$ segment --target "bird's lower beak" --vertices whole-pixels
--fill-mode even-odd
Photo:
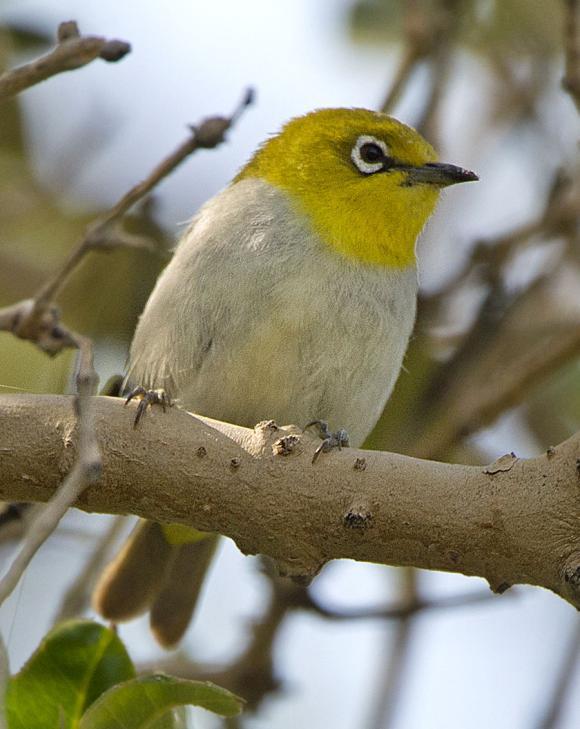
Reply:
[[[444,187],[459,183],[472,181],[476,181],[480,178],[473,172],[451,164],[437,163],[428,163],[419,167],[408,167],[406,185],[427,184],[440,187]]]

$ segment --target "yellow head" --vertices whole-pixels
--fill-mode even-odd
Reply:
[[[441,187],[478,178],[475,174],[452,165],[437,164],[435,151],[415,130],[384,114],[362,109],[321,109],[291,120],[278,134],[263,145],[235,179],[260,178],[286,192],[298,210],[310,220],[314,230],[324,241],[346,256],[368,263],[403,268],[414,262],[416,240],[436,205]]]

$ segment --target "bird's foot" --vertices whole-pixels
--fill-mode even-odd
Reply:
[[[139,399],[139,403],[136,412],[133,426],[135,429],[147,410],[154,405],[161,405],[165,413],[167,408],[172,406],[171,400],[164,389],[147,389],[141,386],[133,388],[124,401],[126,406],[132,399]]]
[[[342,428],[334,432],[330,431],[326,422],[322,420],[313,420],[306,425],[304,430],[312,426],[316,426],[320,437],[323,440],[316,450],[312,459],[312,463],[316,462],[321,453],[327,453],[336,448],[341,449],[349,446],[349,439],[347,431]]]

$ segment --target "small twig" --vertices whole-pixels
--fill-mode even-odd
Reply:
[[[494,594],[487,590],[483,592],[473,592],[435,599],[426,599],[418,598],[411,602],[405,602],[391,607],[338,609],[319,604],[308,592],[304,605],[305,609],[310,609],[317,615],[333,621],[384,620],[399,620],[423,612],[434,610],[446,610],[484,603],[498,598]]]
[[[432,47],[432,30],[429,20],[420,4],[415,0],[408,0],[404,21],[406,41],[406,48],[390,87],[380,108],[383,113],[391,113],[419,63],[428,55]]]
[[[0,582],[0,605],[6,600],[15,588],[24,572],[41,546],[53,532],[69,507],[78,497],[87,484],[86,474],[93,467],[79,461],[67,477],[52,501],[40,514],[31,526],[21,550]]]
[[[390,608],[351,610],[335,610],[324,607],[312,598],[310,590],[287,579],[278,577],[273,570],[268,568],[268,561],[264,559],[265,573],[269,580],[272,590],[269,606],[263,615],[252,627],[252,638],[246,650],[241,653],[231,665],[218,671],[210,671],[192,663],[189,669],[195,675],[210,679],[240,693],[248,702],[249,706],[256,708],[266,695],[279,687],[279,681],[275,675],[272,660],[274,643],[280,628],[290,613],[299,610],[311,611],[322,618],[337,621],[373,619],[408,621],[412,617],[425,610],[461,607],[495,599],[491,592],[460,595],[435,600],[404,600],[400,605]],[[164,670],[174,671],[176,665],[164,665]],[[180,668],[184,668],[187,664],[182,662]],[[194,677],[190,672],[188,677]]]
[[[417,46],[411,45],[406,48],[394,78],[383,102],[380,107],[381,112],[388,114],[392,112],[401,95],[404,88],[405,87],[423,55]]]
[[[577,618],[576,623],[573,629],[573,633],[563,652],[563,658],[554,684],[554,688],[548,705],[543,716],[537,725],[537,729],[556,729],[560,724],[561,719],[566,697],[573,686],[573,680],[576,672],[580,667],[580,622]]]
[[[429,53],[430,75],[430,89],[427,95],[427,99],[419,119],[415,123],[416,128],[433,144],[437,145],[438,134],[437,127],[437,117],[443,95],[449,76],[451,65],[451,56],[454,49],[462,12],[460,0],[438,0],[433,8],[431,20],[432,35],[431,48]]]
[[[486,380],[481,366],[472,374],[473,363],[466,365],[464,377],[453,376],[438,400],[435,408],[426,420],[427,425],[411,449],[412,454],[417,458],[444,459],[459,442],[480,429],[494,422],[504,411],[521,403],[536,384],[580,354],[580,328],[576,325],[563,330],[556,336],[545,336],[543,345],[513,351],[509,356],[504,353],[501,369],[495,370],[496,376],[489,378],[489,373],[493,369],[488,369]],[[493,340],[486,343],[489,351],[496,352]],[[501,333],[498,329],[497,336],[498,341]]]
[[[274,643],[284,620],[295,605],[295,601],[292,596],[297,587],[286,580],[287,590],[273,586],[266,610],[251,626],[251,638],[246,648],[225,668],[202,665],[183,655],[171,656],[164,660],[138,665],[139,673],[148,673],[152,670],[158,670],[184,678],[199,680],[209,680],[242,696],[246,700],[248,708],[255,710],[266,695],[279,689],[280,683],[274,673],[273,658]]]
[[[577,224],[580,213],[580,197],[574,193],[571,181],[559,171],[554,177],[542,211],[538,217],[496,237],[478,240],[473,247],[470,258],[457,274],[450,280],[442,290],[424,299],[429,305],[430,309],[461,287],[470,277],[474,270],[479,269],[483,278],[492,285],[499,279],[503,266],[520,250],[539,237],[547,238],[552,236],[565,235]]]
[[[414,625],[412,607],[419,600],[417,580],[417,570],[408,567],[402,569],[399,574],[401,578],[400,595],[403,605],[408,608],[407,613],[399,618],[393,642],[390,631],[384,638],[388,641],[387,650],[387,659],[383,667],[382,674],[379,678],[379,685],[376,694],[376,704],[372,710],[369,725],[370,729],[388,729],[392,724],[396,714],[400,692],[405,676],[405,672],[409,659],[409,651],[413,634]]]
[[[110,40],[96,36],[81,36],[77,25],[73,20],[60,24],[57,37],[58,43],[50,53],[15,69],[8,71],[0,76],[0,101],[13,97],[24,90],[57,74],[77,69],[88,64],[98,58],[110,62],[117,62],[130,52],[130,45],[124,41]]]
[[[266,695],[278,689],[280,684],[275,674],[273,660],[274,644],[280,629],[290,610],[290,605],[273,594],[267,609],[263,616],[252,626],[252,637],[246,650],[242,652],[234,662],[220,675],[215,676],[212,680],[221,685],[224,678],[224,685],[229,685],[234,692],[244,696],[250,707],[256,707]]]
[[[62,349],[76,347],[76,340],[73,333],[68,331],[60,322],[60,310],[54,305],[46,305],[41,314],[35,311],[35,299],[26,299],[4,308],[0,309],[0,331],[10,331],[20,338],[32,341],[42,350],[50,355],[58,354]]]
[[[55,623],[81,615],[87,608],[90,603],[92,589],[109,556],[109,552],[116,542],[125,526],[128,517],[118,516],[113,518],[108,530],[101,536],[88,560],[84,564],[81,570],[67,589],[61,601],[60,607],[54,620]]]
[[[70,506],[75,502],[86,487],[97,482],[101,474],[101,458],[92,422],[90,410],[91,396],[95,388],[96,376],[93,365],[92,343],[86,338],[78,337],[76,343],[79,349],[77,382],[78,394],[74,402],[77,416],[79,440],[77,461],[47,506],[31,521],[24,539],[24,544],[5,575],[0,581],[0,606],[9,597],[38,550],[54,531]]]
[[[190,125],[191,135],[169,155],[142,181],[133,187],[106,213],[95,220],[88,228],[83,238],[64,263],[62,269],[47,281],[35,297],[36,308],[41,308],[53,299],[70,273],[89,250],[115,247],[112,241],[116,238],[120,246],[125,244],[123,238],[112,234],[114,227],[135,204],[144,198],[165,178],[170,174],[190,155],[198,149],[213,149],[224,141],[226,132],[239,117],[241,113],[253,100],[253,91],[249,89],[230,117],[210,117],[204,120],[198,126]]]
[[[414,125],[429,138],[434,138],[434,121],[448,74],[450,56],[454,44],[449,40],[453,38],[460,16],[457,0],[439,0],[430,11],[415,0],[410,0],[406,6],[406,13],[404,21],[406,41],[405,50],[388,92],[381,106],[381,112],[390,113],[398,101],[418,65],[424,61],[431,62],[431,89],[420,120]]]
[[[119,246],[144,247],[143,240],[127,234],[118,227],[123,216],[190,155],[198,149],[212,149],[223,142],[227,131],[240,116],[243,111],[253,100],[253,92],[249,89],[230,117],[209,117],[196,126],[190,126],[191,134],[179,147],[161,162],[144,180],[133,187],[106,213],[89,225],[84,235],[56,273],[48,279],[32,299],[26,300],[0,310],[0,330],[10,331],[20,338],[32,341],[44,351],[53,355],[66,348],[75,347],[79,337],[61,324],[59,310],[52,302],[69,276],[89,251],[94,250],[108,251]]]
[[[562,82],[562,86],[569,94],[580,113],[580,4],[579,0],[564,0],[564,6],[565,10],[564,19],[564,40],[565,62],[565,72]]]

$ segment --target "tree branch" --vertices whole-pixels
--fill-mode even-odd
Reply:
[[[557,729],[562,726],[561,722],[566,708],[566,700],[573,689],[575,675],[580,665],[580,621],[577,617],[576,624],[572,630],[572,634],[565,645],[560,666],[555,671],[555,682],[550,696],[550,700],[542,716],[536,725],[536,729]]]
[[[79,617],[89,608],[93,589],[100,574],[110,559],[112,548],[118,541],[125,527],[127,521],[126,517],[118,516],[111,521],[108,529],[98,540],[94,549],[66,590],[61,600],[60,605],[53,622],[56,624],[66,620]]]
[[[47,279],[34,297],[0,309],[0,330],[10,331],[16,336],[33,342],[51,356],[66,348],[78,346],[79,336],[65,327],[61,322],[60,311],[53,301],[70,275],[89,252],[93,250],[107,251],[120,247],[143,247],[143,240],[129,235],[119,227],[124,215],[166,177],[191,154],[197,150],[214,148],[224,141],[226,133],[238,119],[243,111],[253,100],[253,91],[248,89],[230,117],[215,116],[204,119],[199,125],[190,125],[190,134],[175,150],[159,163],[145,179],[131,188],[111,209],[99,217],[88,226],[83,236],[57,271]]]
[[[59,24],[57,38],[58,42],[54,49],[48,54],[15,69],[8,71],[0,76],[0,102],[16,95],[26,89],[60,73],[77,69],[90,63],[95,59],[100,58],[108,62],[115,62],[121,60],[130,50],[130,45],[124,41],[114,40],[108,40],[102,37],[92,36],[81,36],[77,25],[73,20]]]
[[[580,4],[579,0],[564,0],[565,14],[564,37],[565,63],[565,74],[562,80],[562,86],[569,94],[580,112]]]
[[[304,597],[301,606],[319,616],[335,622],[370,620],[381,620],[385,621],[400,620],[429,611],[446,610],[476,605],[498,599],[495,595],[487,591],[470,592],[438,598],[427,599],[416,596],[414,600],[401,601],[399,597],[394,605],[383,607],[342,608],[330,607],[322,604],[312,598],[309,592],[304,593]]]
[[[377,672],[377,678],[375,690],[375,705],[371,707],[370,718],[368,725],[369,729],[390,729],[396,720],[398,707],[400,703],[402,691],[409,668],[411,648],[416,632],[411,607],[419,601],[417,569],[408,568],[398,571],[399,587],[399,598],[409,610],[406,615],[398,618],[395,630],[392,634],[386,633],[382,636],[384,646],[383,657],[383,663]]]
[[[318,441],[294,428],[281,428],[267,422],[251,430],[191,415],[176,409],[164,414],[155,410],[135,432],[132,417],[117,398],[93,398],[93,419],[103,458],[103,475],[99,484],[81,494],[74,505],[84,510],[111,513],[131,513],[154,520],[183,523],[232,537],[243,552],[267,554],[277,561],[284,574],[312,578],[326,561],[341,558],[450,571],[485,577],[498,593],[517,583],[539,585],[555,592],[580,608],[580,433],[542,456],[527,460],[507,457],[487,467],[444,464],[387,453],[347,449],[324,456],[314,465],[310,462]],[[1,466],[0,471],[0,499],[11,501],[48,501],[74,462],[77,440],[72,398],[60,396],[0,395]]]

